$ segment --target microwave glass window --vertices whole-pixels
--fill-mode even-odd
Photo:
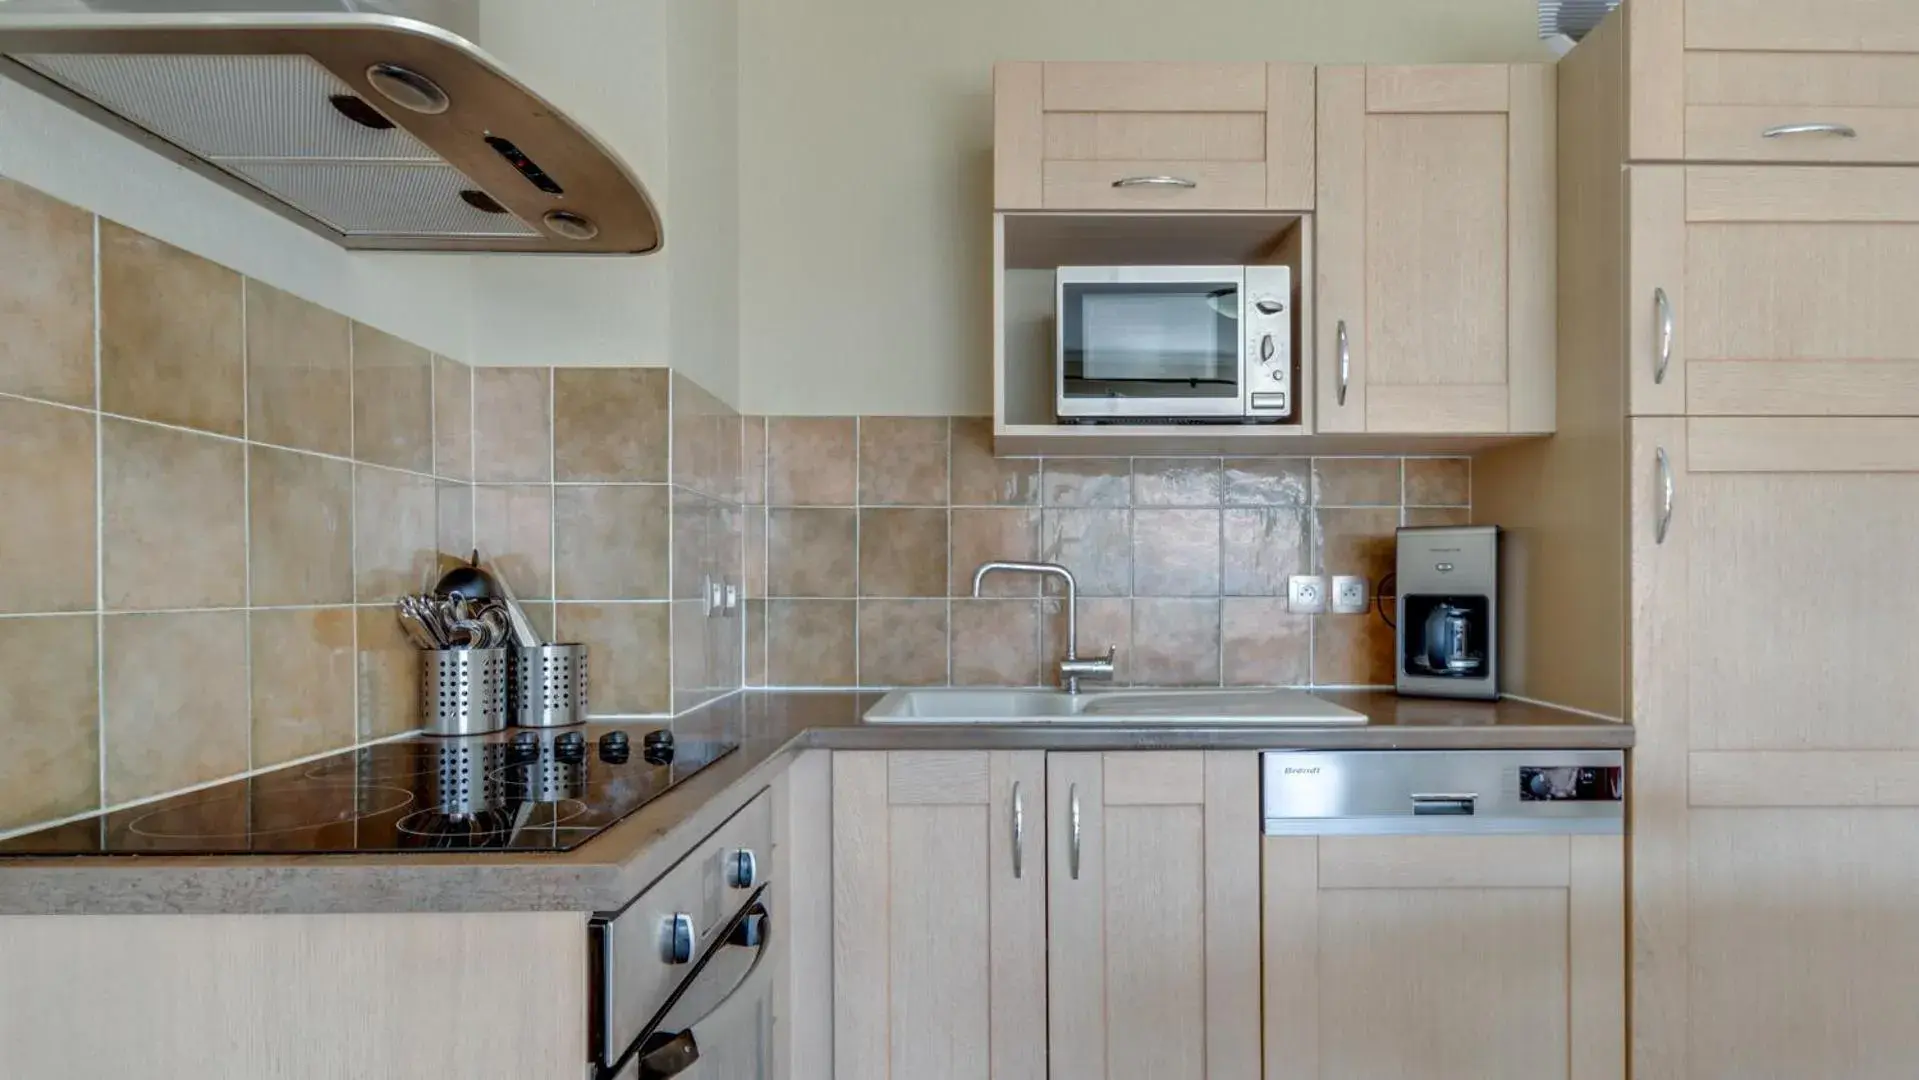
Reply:
[[[1239,398],[1239,290],[1234,286],[1207,283],[1183,284],[1100,283],[1066,285],[1062,301],[1065,389],[1069,397],[1200,397]]]

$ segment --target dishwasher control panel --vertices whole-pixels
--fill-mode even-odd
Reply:
[[[1262,816],[1266,835],[1375,835],[1445,833],[1571,833],[1614,834],[1623,833],[1625,780],[1622,751],[1384,751],[1270,751],[1262,754]]]

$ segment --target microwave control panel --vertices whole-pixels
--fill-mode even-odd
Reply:
[[[1247,336],[1243,353],[1247,416],[1251,418],[1288,418],[1294,415],[1297,406],[1292,347],[1294,317],[1291,267],[1281,266],[1249,266],[1245,268],[1242,328]]]

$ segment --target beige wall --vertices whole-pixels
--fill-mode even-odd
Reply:
[[[1534,0],[984,0],[945,4],[894,0],[809,0],[805,3],[754,3],[740,25],[742,411],[794,414],[982,414],[989,411],[990,66],[999,59],[1193,59],[1427,62],[1541,60]]]

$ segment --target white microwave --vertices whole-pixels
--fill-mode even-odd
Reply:
[[[1290,266],[1153,266],[1145,267],[1059,267],[1056,273],[1056,417],[1068,423],[1298,423],[1300,381],[1293,348],[1295,318]]]

